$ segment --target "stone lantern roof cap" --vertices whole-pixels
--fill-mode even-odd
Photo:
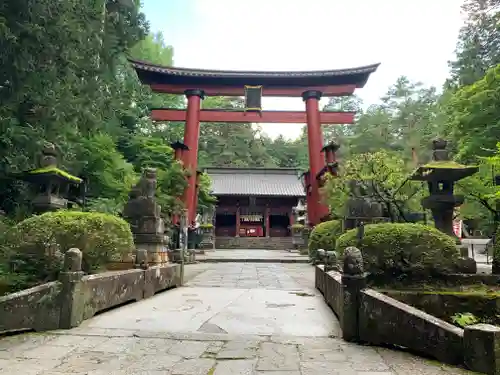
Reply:
[[[62,181],[69,182],[75,184],[79,184],[83,182],[81,178],[74,176],[67,172],[56,167],[50,166],[51,167],[39,168],[19,174],[17,177],[25,181],[32,182],[38,182],[45,179],[46,180],[51,178]]]
[[[412,174],[410,178],[412,180],[427,181],[434,181],[438,180],[443,181],[457,181],[475,174],[480,169],[476,166],[469,166],[458,163],[454,161],[446,160],[440,161],[432,161],[417,168]]]

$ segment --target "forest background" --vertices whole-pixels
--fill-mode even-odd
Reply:
[[[175,65],[173,48],[161,34],[151,34],[139,0],[114,0],[83,2],[75,0],[7,0],[0,3],[0,200],[0,207],[11,220],[19,221],[30,214],[30,195],[26,185],[9,176],[35,167],[36,156],[45,141],[54,142],[60,150],[62,167],[86,180],[88,188],[88,204],[85,210],[117,213],[121,211],[130,188],[144,167],[157,167],[159,175],[158,197],[166,215],[178,211],[182,205],[178,199],[185,185],[181,167],[173,161],[173,151],[169,144],[183,137],[183,123],[154,123],[149,118],[149,107],[185,108],[184,97],[154,94],[141,84],[127,61],[127,56],[163,65]],[[449,77],[443,87],[427,87],[404,76],[397,79],[377,104],[362,103],[358,97],[329,99],[324,111],[353,110],[358,113],[355,125],[324,125],[323,130],[325,143],[334,140],[341,145],[338,155],[343,177],[326,185],[325,192],[333,211],[341,209],[345,192],[339,184],[349,177],[363,178],[377,188],[378,196],[400,220],[408,220],[405,213],[422,210],[418,202],[425,190],[422,186],[407,182],[407,178],[416,165],[430,160],[430,142],[438,136],[450,141],[451,154],[459,163],[480,164],[480,172],[457,186],[467,199],[460,211],[461,218],[475,220],[486,232],[500,216],[500,190],[494,183],[494,176],[500,173],[500,152],[497,146],[500,134],[500,0],[466,0],[463,6],[466,21],[458,36],[455,57],[450,63]],[[291,141],[281,136],[272,140],[256,124],[201,124],[199,166],[266,167],[285,167],[306,170],[308,166],[307,135],[305,128],[299,138]],[[242,108],[242,100],[214,97],[202,101],[205,108]],[[210,205],[210,181],[204,178],[200,196],[200,208]]]

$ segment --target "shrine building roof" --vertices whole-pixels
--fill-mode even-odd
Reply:
[[[212,194],[216,196],[250,196],[301,197],[305,196],[304,189],[299,177],[300,172],[298,169],[278,168],[207,168],[203,171],[212,179]]]
[[[364,87],[371,73],[377,70],[379,63],[375,64],[353,68],[315,71],[248,71],[214,70],[171,67],[158,65],[148,62],[130,59],[131,64],[135,69],[142,83],[152,85],[157,84],[184,85],[188,88],[193,89],[210,86],[242,87],[246,85],[261,85],[265,87],[278,87],[282,88],[293,87],[305,87],[310,88],[322,86],[353,85],[357,88]]]

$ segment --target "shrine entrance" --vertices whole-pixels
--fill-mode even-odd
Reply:
[[[176,159],[182,161],[185,168],[190,171],[187,187],[183,197],[183,201],[188,212],[188,223],[194,223],[197,210],[197,163],[200,122],[261,123],[307,123],[307,128],[309,159],[309,170],[304,174],[308,221],[313,226],[328,217],[329,209],[321,200],[320,194],[321,178],[326,171],[334,171],[336,167],[335,154],[336,147],[323,145],[321,124],[351,124],[354,120],[355,112],[320,112],[319,107],[320,97],[348,96],[353,94],[356,89],[364,87],[371,73],[375,72],[379,64],[349,69],[318,71],[288,72],[258,72],[202,70],[161,66],[146,62],[130,60],[142,83],[150,86],[153,92],[160,93],[185,95],[187,99],[187,110],[175,109],[152,109],[151,118],[157,121],[185,121],[184,141],[173,144]],[[305,103],[305,111],[262,111],[261,100],[262,96],[287,97],[300,97]],[[246,109],[241,111],[210,109],[201,109],[201,101],[207,96],[245,96]],[[264,234],[269,237],[273,230],[285,225],[287,215],[279,214],[267,215],[268,221],[264,220]],[[238,228],[237,235],[241,229],[248,228],[252,235],[259,233],[259,221],[240,222],[235,223]],[[226,223],[228,218],[220,221]]]

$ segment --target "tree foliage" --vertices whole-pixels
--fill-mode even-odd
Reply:
[[[458,87],[470,85],[481,79],[490,68],[500,64],[500,1],[496,0],[466,0],[462,7],[463,12],[466,16],[466,21],[460,32],[457,43],[456,54],[455,60],[450,62],[451,76],[447,85]]]
[[[500,138],[500,108],[498,104],[500,101],[500,64],[488,71],[486,75],[473,84],[458,89],[449,99],[445,108],[448,122],[448,127],[453,138],[457,140],[458,153],[457,157],[465,161],[474,161],[475,157],[487,155],[496,149],[496,144]]]
[[[369,199],[382,204],[388,217],[394,222],[401,221],[410,221],[410,213],[421,211],[420,202],[424,192],[420,184],[409,183],[408,179],[410,172],[402,159],[396,154],[385,151],[378,151],[374,153],[355,154],[343,164],[338,176],[330,176],[324,188],[332,213],[337,217],[343,217],[347,214],[346,207],[350,194],[349,181],[358,181],[366,192]]]
[[[61,152],[62,167],[88,181],[88,210],[117,213],[121,211],[129,190],[144,167],[158,168],[158,197],[166,214],[180,210],[179,196],[185,187],[185,179],[180,165],[174,162],[170,143],[183,138],[183,123],[154,122],[149,119],[150,107],[185,108],[182,96],[154,94],[148,87],[141,85],[127,60],[127,56],[163,65],[174,65],[174,49],[162,33],[150,33],[145,15],[141,13],[139,0],[107,0],[84,2],[73,0],[5,0],[0,3],[0,206],[10,217],[20,219],[29,215],[28,193],[25,185],[11,178],[12,173],[34,168],[36,155],[44,141],[56,142]],[[500,69],[499,0],[464,0],[463,10],[466,21],[457,39],[456,56],[450,64],[450,77],[443,89],[428,87],[405,76],[398,78],[377,103],[362,103],[359,97],[330,98],[324,111],[356,111],[356,124],[323,125],[324,143],[335,140],[341,144],[338,156],[341,166],[340,177],[329,179],[325,191],[333,211],[340,211],[347,194],[345,183],[350,178],[364,179],[395,221],[404,220],[406,212],[420,211],[419,200],[424,192],[418,184],[405,182],[410,172],[419,164],[430,160],[430,140],[443,136],[452,141],[453,156],[464,162],[481,163],[480,173],[462,182],[458,188],[466,195],[466,204],[462,207],[463,217],[491,218],[496,216],[496,188],[490,176],[496,174],[498,151],[496,145],[500,137],[499,86]],[[201,123],[199,151],[199,166],[308,168],[307,132],[305,126],[297,139],[291,140],[283,136],[272,139],[255,124]],[[203,100],[203,108],[242,109],[242,98],[211,98]],[[207,207],[212,204],[209,179],[203,175],[198,207]]]
[[[164,125],[153,123],[149,118],[149,107],[182,107],[182,97],[153,94],[147,87],[142,85],[127,60],[128,54],[138,59],[169,65],[173,64],[173,48],[166,44],[161,34],[148,34],[148,25],[137,1],[102,0],[82,3],[74,0],[63,1],[5,0],[0,6],[0,46],[2,50],[0,74],[0,176],[0,206],[7,214],[21,218],[29,213],[26,186],[8,176],[35,167],[36,156],[44,140],[56,143],[60,151],[62,167],[84,178],[88,184],[88,210],[117,213],[121,211],[129,190],[145,166],[158,168],[158,198],[165,214],[180,210],[180,202],[175,198],[181,195],[185,185],[184,175],[179,165],[173,162],[173,152],[168,143],[177,139],[179,133]],[[172,129],[180,129],[179,125],[173,124]]]

